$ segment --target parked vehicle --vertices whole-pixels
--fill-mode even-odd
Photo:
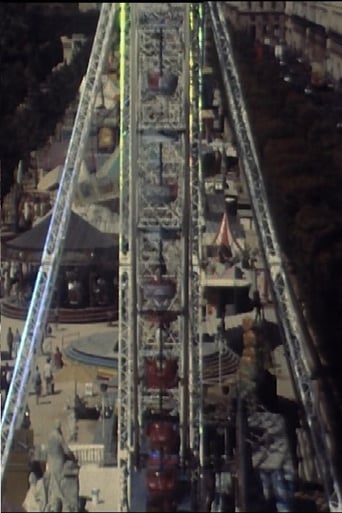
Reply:
[[[99,418],[100,414],[100,407],[98,406],[89,406],[85,400],[80,398],[77,394],[75,400],[75,412],[76,418],[77,420],[82,419],[96,420]]]

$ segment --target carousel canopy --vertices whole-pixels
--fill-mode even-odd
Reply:
[[[62,174],[63,170],[63,165],[59,165],[44,175],[40,180],[37,187],[38,189],[43,191],[48,190],[58,189]]]
[[[48,148],[44,155],[41,159],[39,163],[39,167],[41,167],[45,172],[52,170],[60,165],[63,166],[66,156],[69,144],[69,141],[54,141]]]
[[[112,248],[118,245],[117,236],[103,233],[90,224],[72,210],[64,246],[64,251],[76,251],[100,249]],[[7,242],[8,247],[14,249],[21,250],[42,251],[45,243],[51,219],[52,212],[30,230]]]
[[[224,212],[219,228],[212,242],[213,245],[222,246],[227,246],[231,248],[233,254],[237,254],[242,252],[242,249],[239,243],[233,235],[231,231],[228,216],[226,212]]]

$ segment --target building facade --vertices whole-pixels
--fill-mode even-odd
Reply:
[[[225,3],[225,14],[235,28],[239,30],[244,30],[256,41],[274,45],[285,40],[288,47],[298,52],[310,63],[318,63],[322,68],[335,83],[342,82],[342,2],[337,1],[283,2],[261,2],[255,1],[247,2],[231,1]]]
[[[71,38],[67,36],[61,36],[61,41],[63,48],[63,62],[69,65],[77,52],[80,48],[86,41],[87,37],[83,34],[72,34]]]
[[[295,49],[305,56],[311,62],[319,62],[336,83],[342,78],[342,2],[319,1],[315,2],[286,2],[285,12],[286,16],[285,26],[286,30],[286,41],[289,46]]]
[[[78,3],[78,7],[79,11],[84,12],[86,12],[92,10],[100,10],[101,7],[101,3],[94,3],[88,2],[90,3]]]
[[[252,38],[260,42],[264,42],[266,38],[271,42],[276,42],[284,38],[285,16],[285,2],[281,1],[256,1],[246,2],[232,1],[230,2],[225,2],[225,7],[226,17],[229,18],[232,24],[236,29],[243,30],[250,34]]]

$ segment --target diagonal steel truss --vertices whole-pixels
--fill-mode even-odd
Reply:
[[[190,113],[191,177],[191,219],[190,238],[189,242],[191,255],[190,292],[190,299],[191,307],[190,311],[189,376],[189,412],[190,446],[195,460],[201,468],[204,460],[202,428],[203,424],[203,390],[202,386],[203,378],[202,329],[201,331],[202,320],[201,305],[202,291],[200,277],[200,267],[202,246],[201,242],[202,227],[200,223],[203,216],[202,191],[201,156],[202,152],[201,147],[200,119],[202,88],[202,71],[204,55],[204,6],[200,4],[192,4],[190,15],[190,34],[191,38],[190,55]]]
[[[290,370],[293,376],[298,395],[304,408],[315,451],[317,467],[322,479],[331,511],[342,511],[342,487],[338,477],[330,447],[326,435],[326,429],[319,411],[319,402],[311,375],[310,363],[303,330],[296,308],[292,291],[283,262],[279,245],[270,213],[259,164],[248,119],[238,75],[234,61],[231,42],[223,12],[222,6],[214,2],[208,2],[211,22],[228,102],[230,108],[236,134],[238,138],[242,163],[249,190],[259,237],[264,254],[270,277],[279,323],[283,330],[284,336],[284,345]]]
[[[120,476],[120,511],[129,511],[131,450],[132,438],[132,349],[131,343],[132,339],[131,331],[132,327],[132,295],[131,284],[132,280],[131,257],[129,250],[131,246],[131,217],[132,213],[130,206],[132,176],[130,146],[130,120],[132,105],[130,94],[131,86],[131,71],[130,60],[131,56],[130,41],[130,36],[133,29],[130,14],[130,3],[120,3],[120,135],[120,227],[119,264],[119,345],[118,378],[118,451],[117,459]]]
[[[91,117],[97,92],[100,85],[101,75],[111,39],[116,5],[109,3],[102,6],[86,75],[84,90],[81,95],[67,154],[60,185],[51,220],[38,274],[29,309],[22,335],[11,384],[2,417],[1,426],[1,480],[3,478],[16,428],[21,425],[29,388],[29,382],[33,375],[36,350],[43,335],[59,266],[71,211],[72,202],[78,175],[91,122]]]

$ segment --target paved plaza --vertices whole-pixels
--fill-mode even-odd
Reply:
[[[71,435],[71,427],[67,405],[73,398],[76,390],[80,397],[84,395],[86,382],[93,382],[94,401],[96,401],[99,391],[95,381],[97,371],[96,367],[79,364],[68,359],[64,359],[65,365],[62,370],[54,370],[55,391],[53,395],[46,396],[44,385],[42,397],[37,405],[33,387],[29,390],[28,405],[30,409],[31,427],[34,433],[34,445],[38,454],[43,450],[56,418],[62,421],[62,429],[67,441]],[[118,491],[118,472],[116,467],[99,468],[96,464],[86,464],[81,466],[80,477],[80,494],[91,499],[93,490],[99,489],[99,501],[87,500],[86,509],[91,512],[110,511],[117,511]],[[108,341],[112,333],[114,342],[117,336],[116,328],[105,323],[75,325],[67,324],[52,326],[52,335],[44,340],[44,352],[53,354],[57,346],[62,350],[79,339],[86,340],[95,347],[101,347],[101,339]],[[97,426],[99,421],[93,420],[77,420],[77,444],[93,444]],[[6,342],[6,333],[10,325],[14,332],[17,327],[21,334],[25,322],[1,316],[1,347],[2,355],[6,356],[7,351]],[[39,355],[37,359],[37,364],[42,372],[47,355]],[[14,361],[9,361],[10,365],[14,365]],[[87,342],[83,345],[87,350]],[[5,363],[4,358],[1,365]]]
[[[100,400],[99,387],[96,377],[101,366],[95,365],[86,365],[64,357],[65,366],[60,370],[55,370],[54,378],[55,382],[55,394],[46,396],[43,387],[43,395],[37,404],[33,386],[29,393],[28,400],[31,416],[31,426],[34,432],[34,444],[37,451],[43,450],[55,419],[61,419],[63,432],[68,441],[72,434],[69,412],[67,406],[72,400],[76,392],[82,397],[85,393],[86,383],[93,383],[93,401]],[[37,357],[37,363],[42,373],[47,354],[53,354],[57,346],[68,354],[68,349],[76,349],[82,353],[95,356],[94,363],[102,357],[115,360],[117,354],[114,350],[118,335],[116,326],[109,326],[107,322],[97,324],[65,324],[56,326],[52,325],[52,334],[44,340],[44,350],[46,354]],[[80,494],[88,498],[86,508],[89,512],[117,511],[119,506],[119,476],[117,467],[99,467],[95,464],[83,464],[80,471]],[[294,395],[288,372],[283,346],[277,343],[273,352],[274,370],[278,378],[277,382],[278,394],[292,399]],[[77,440],[73,443],[82,444],[93,444],[97,441],[98,423],[102,421],[90,420],[77,420]],[[2,316],[1,346],[2,354],[6,354],[6,333],[10,325],[14,332],[17,327],[21,334],[25,322],[6,318]],[[265,310],[265,320],[275,322],[274,310],[270,307]],[[98,500],[92,499],[95,490],[99,490]],[[207,351],[211,352],[217,349],[208,343]]]

